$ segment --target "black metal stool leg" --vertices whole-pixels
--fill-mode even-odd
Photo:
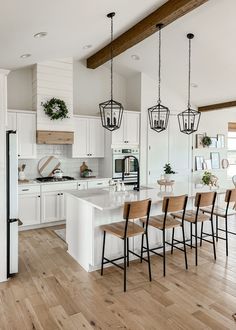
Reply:
[[[129,267],[129,239],[127,236],[127,267]]]
[[[216,240],[218,243],[218,217],[216,214]]]
[[[174,242],[174,237],[175,229],[173,226],[172,233],[172,241],[171,250],[171,254],[173,254]]]
[[[216,261],[216,252],[215,241],[214,232],[213,219],[211,219],[211,223],[212,233],[213,249],[214,254],[214,258]]]
[[[187,256],[186,245],[185,240],[185,236],[184,225],[182,225],[182,229],[183,241],[184,249],[185,259],[185,263],[186,271],[188,269]]]
[[[166,262],[165,257],[166,259],[165,252],[165,230],[163,230],[163,276],[167,275],[166,274]]]
[[[192,248],[192,235],[193,237],[192,230],[192,223],[190,223],[190,231],[191,239],[190,237],[191,243],[190,242],[191,245],[191,250]]]
[[[202,246],[203,230],[203,226],[204,222],[202,222],[201,225],[201,233],[200,246]]]
[[[227,216],[225,219],[225,223],[226,237],[226,255],[228,258],[228,225]]]
[[[124,239],[124,292],[126,292],[126,260],[127,250],[126,243],[127,241],[125,237]]]
[[[142,234],[141,243],[141,256],[140,261],[142,264],[143,256],[143,250],[144,238],[144,234]],[[143,226],[144,229],[144,223],[142,224]]]
[[[103,274],[103,270],[104,260],[105,246],[106,233],[104,230],[103,239],[103,244],[102,255],[101,270],[101,277]]]
[[[197,222],[195,222],[195,264],[197,267],[198,263],[198,253],[197,238]]]
[[[146,237],[147,251],[148,262],[149,274],[149,280],[152,281],[151,273],[151,269],[150,256],[149,245],[148,234],[146,231]]]

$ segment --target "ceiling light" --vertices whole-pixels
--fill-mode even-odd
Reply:
[[[83,46],[83,49],[86,49],[84,50],[92,48],[92,45],[90,44]]]
[[[24,59],[31,57],[31,54],[24,54],[20,56],[23,60]]]
[[[138,61],[136,60],[140,60],[140,57],[138,55],[135,54],[131,55],[131,57],[132,59]]]
[[[34,38],[42,38],[46,37],[48,33],[46,32],[38,32],[40,33],[36,33],[34,36]]]

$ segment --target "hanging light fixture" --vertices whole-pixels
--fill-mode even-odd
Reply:
[[[116,130],[120,128],[123,114],[123,108],[122,104],[114,100],[113,99],[113,44],[112,46],[113,38],[113,18],[116,14],[114,12],[107,14],[107,17],[111,19],[111,41],[110,45],[111,53],[110,67],[111,75],[111,99],[102,103],[99,104],[101,120],[102,122],[102,126],[110,131],[112,131]]]
[[[189,40],[189,62],[188,83],[188,108],[184,111],[178,114],[179,127],[181,132],[188,135],[193,133],[197,131],[198,129],[201,113],[198,111],[191,108],[191,102],[190,104],[191,94],[191,42],[194,37],[194,34],[190,33],[186,35]]]
[[[150,128],[159,133],[167,129],[169,119],[170,111],[167,107],[161,104],[161,30],[163,26],[163,24],[158,24],[157,27],[159,30],[159,50],[158,54],[159,60],[158,81],[158,100],[156,105],[148,109]]]

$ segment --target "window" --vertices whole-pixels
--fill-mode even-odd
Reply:
[[[227,157],[229,162],[228,173],[227,171],[228,176],[233,177],[231,176],[236,175],[236,131],[229,131],[228,134],[228,150]]]

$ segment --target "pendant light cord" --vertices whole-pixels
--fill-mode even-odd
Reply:
[[[163,26],[159,25],[159,48],[158,53],[159,61],[158,78],[158,104],[161,104],[161,97],[160,99],[161,95],[161,27]]]
[[[113,15],[111,18],[111,58],[110,62],[111,78],[110,76],[111,82],[111,100],[113,100],[113,44],[112,46],[113,38]]]
[[[191,107],[190,101],[191,99],[191,39],[189,39],[189,65],[188,80],[188,109],[192,108]]]

